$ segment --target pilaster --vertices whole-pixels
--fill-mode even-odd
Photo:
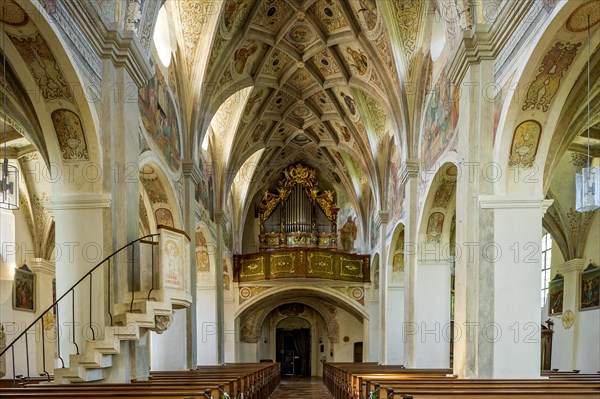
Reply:
[[[542,216],[553,201],[544,199],[540,196],[479,196],[480,212],[485,223],[480,224],[480,232],[481,240],[473,246],[475,257],[482,266],[478,281],[467,280],[467,285],[488,293],[488,304],[490,313],[483,315],[485,322],[473,325],[479,343],[485,343],[492,354],[491,361],[481,373],[490,374],[492,378],[539,378],[541,352],[540,341],[540,311],[539,294],[541,289],[540,280],[540,243],[542,235]],[[464,252],[461,256],[470,256]],[[514,227],[518,220],[518,228]]]
[[[389,220],[389,211],[381,211],[377,214],[380,220],[380,247],[379,251],[380,255],[379,272],[379,293],[380,335],[380,364],[387,364],[387,344],[388,336],[387,325],[388,307],[387,303],[388,277],[387,257],[388,253],[386,246],[386,242],[387,228]]]
[[[217,267],[216,274],[216,284],[217,332],[218,341],[217,345],[218,349],[217,354],[217,360],[219,364],[225,363],[225,326],[224,303],[223,264],[225,232],[225,227],[228,220],[226,214],[222,211],[215,212],[215,217],[217,232],[217,244],[216,263]]]
[[[108,195],[81,194],[79,195],[57,195],[53,199],[55,226],[55,265],[57,298],[70,290],[72,286],[107,255],[105,248],[104,213],[112,203]],[[80,353],[84,353],[86,341],[92,339],[92,330],[97,334],[101,333],[100,329],[104,326],[106,307],[105,299],[106,289],[105,278],[106,266],[100,268],[83,281],[60,302],[58,309],[60,336],[60,355],[68,367],[68,357],[79,349]]]
[[[563,300],[563,313],[551,317],[554,322],[554,337],[553,342],[560,342],[560,345],[554,344],[552,354],[552,368],[558,368],[562,370],[570,370],[577,369],[577,356],[579,343],[580,329],[580,314],[579,310],[580,294],[580,275],[587,265],[586,259],[572,259],[556,267],[557,273],[564,277]],[[564,317],[568,310],[572,312],[573,320],[568,320],[569,316]]]
[[[30,269],[35,275],[35,283],[36,301],[35,308],[37,314],[40,314],[50,307],[53,302],[52,290],[53,280],[55,276],[55,268],[53,263],[45,259],[39,258],[34,258],[29,261],[28,265]],[[55,341],[54,312],[50,312],[44,319],[44,329],[42,330],[40,324],[38,332],[41,339],[36,339],[36,364],[37,374],[41,375],[47,372],[52,374],[55,366]],[[41,343],[43,338],[44,344]],[[43,353],[45,356],[45,363],[44,358]]]
[[[451,265],[447,259],[438,258],[434,260],[418,259],[417,264],[418,274],[416,296],[415,322],[406,323],[406,334],[411,334],[416,338],[414,350],[415,366],[419,368],[448,368],[450,363],[450,347],[452,335],[450,293],[451,285],[450,281]]]
[[[404,247],[405,267],[404,280],[404,319],[402,335],[402,342],[404,346],[404,364],[408,367],[415,367],[415,351],[416,337],[407,330],[407,326],[416,321],[416,302],[417,254],[418,210],[419,212],[418,193],[418,181],[420,166],[419,161],[415,159],[405,161],[401,168],[401,183],[405,188],[404,211],[406,216],[405,221],[405,240]]]
[[[192,263],[190,279],[190,286],[192,298],[191,305],[186,310],[187,353],[187,366],[190,370],[197,366],[197,313],[196,309],[197,303],[196,276],[195,236],[196,223],[195,214],[196,204],[195,189],[201,179],[201,173],[199,168],[195,162],[190,160],[184,160],[182,164],[184,183],[184,213],[183,218],[184,226],[184,230],[190,238],[190,251],[189,258]]]

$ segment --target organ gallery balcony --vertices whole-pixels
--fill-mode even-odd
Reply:
[[[273,250],[248,254],[234,255],[234,280],[239,283],[255,281],[280,279],[285,278],[327,279],[354,282],[370,283],[370,262],[369,255],[362,255],[308,248],[310,249],[289,249]]]

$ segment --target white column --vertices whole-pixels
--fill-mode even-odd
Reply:
[[[56,249],[56,278],[57,300],[106,256],[104,249],[104,225],[103,212],[111,205],[108,196],[97,195],[88,195],[54,196],[55,237]],[[71,292],[59,303],[60,354],[67,366],[69,361],[69,354],[74,354],[78,346],[80,353],[85,352],[85,340],[92,340],[91,326],[95,329],[96,337],[105,324],[106,305],[105,300],[105,265],[93,272],[91,315],[90,310],[90,278],[86,278],[75,290],[74,305]]]
[[[189,276],[192,299],[191,304],[186,311],[187,352],[187,367],[190,369],[197,367],[197,352],[198,344],[196,303],[197,305],[195,251],[196,246],[195,239],[196,219],[195,214],[196,206],[195,189],[201,178],[201,173],[199,168],[194,161],[183,161],[183,171],[185,191],[184,210],[184,217],[185,231],[190,238],[190,252],[189,257],[192,267],[190,267],[191,275]]]
[[[44,331],[41,330],[41,324],[38,324],[38,338],[36,342],[37,351],[36,360],[37,374],[40,375],[46,372],[52,374],[55,367],[56,344],[55,335],[56,331],[53,321],[54,311],[50,311],[44,319]],[[55,274],[55,268],[53,263],[41,258],[32,258],[29,263],[30,270],[35,273],[36,313],[38,315],[48,309],[53,304],[52,291],[52,284]],[[45,354],[45,364],[43,360],[43,354]]]
[[[370,356],[370,349],[369,345],[370,339],[370,320],[367,319],[363,319],[363,357],[362,361],[365,362],[369,362]]]
[[[225,361],[225,334],[224,297],[223,272],[224,236],[225,226],[228,220],[222,210],[215,213],[216,228],[217,226],[216,265],[216,288],[217,330],[217,362],[222,365]]]
[[[401,181],[405,188],[404,212],[406,216],[405,221],[405,235],[404,252],[405,256],[404,291],[404,319],[402,323],[402,333],[401,337],[404,348],[404,364],[408,367],[415,367],[416,362],[415,357],[415,343],[416,338],[411,329],[415,322],[416,318],[416,292],[417,270],[417,234],[418,228],[417,224],[418,212],[418,184],[419,162],[416,160],[409,160],[402,165],[401,176]]]
[[[375,292],[368,297],[367,308],[370,319],[368,325],[369,332],[366,336],[371,337],[378,337],[380,334],[380,329],[379,319],[380,315],[379,298],[378,293]],[[380,343],[380,339],[365,339],[365,347],[369,349],[365,352],[369,356],[364,355],[365,361],[372,362],[380,362],[380,351],[379,347]],[[375,291],[374,282],[371,282],[371,291]]]
[[[380,211],[378,216],[381,222],[380,229],[380,244],[379,271],[380,275],[379,284],[379,313],[380,317],[379,321],[380,327],[380,364],[388,364],[387,356],[388,358],[388,322],[387,324],[388,314],[391,318],[395,309],[390,309],[387,302],[388,280],[387,253],[386,243],[387,227],[389,220],[389,213],[386,211]]]
[[[418,278],[416,284],[416,302],[415,321],[412,327],[415,338],[415,362],[414,367],[423,368],[449,368],[451,329],[450,320],[450,278],[451,268],[449,262],[442,260],[433,261],[419,260],[417,266],[418,270]]]
[[[552,352],[551,367],[563,370],[572,370],[577,368],[577,353],[579,330],[580,275],[587,265],[586,259],[573,259],[556,267],[557,273],[564,277],[563,303],[563,310],[562,314],[550,317],[554,320],[554,328]],[[572,325],[563,326],[562,317],[568,309],[574,316]]]
[[[484,276],[477,285],[478,290],[486,290],[492,293],[493,322],[475,326],[481,340],[490,343],[493,349],[492,378],[539,378],[541,353],[540,338],[540,309],[539,294],[541,289],[540,276],[540,259],[543,215],[552,201],[535,196],[480,196],[481,215],[485,222],[480,225],[482,239],[477,250],[480,255],[481,272]]]

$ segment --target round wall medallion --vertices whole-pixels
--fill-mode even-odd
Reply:
[[[566,329],[570,329],[572,326],[574,322],[574,315],[572,311],[570,310],[566,310],[561,318],[563,327]]]
[[[241,298],[243,299],[247,299],[251,297],[252,296],[252,292],[250,288],[248,287],[241,287],[239,293]]]
[[[349,342],[349,337],[348,336],[344,336],[343,339],[344,342]]]
[[[358,300],[362,299],[364,294],[362,289],[359,287],[354,287],[356,288],[352,289],[351,294],[352,298],[358,301]]]

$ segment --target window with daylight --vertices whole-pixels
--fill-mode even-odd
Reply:
[[[541,306],[544,307],[545,305],[548,292],[548,287],[550,279],[551,265],[552,236],[547,232],[542,238],[541,268]]]

